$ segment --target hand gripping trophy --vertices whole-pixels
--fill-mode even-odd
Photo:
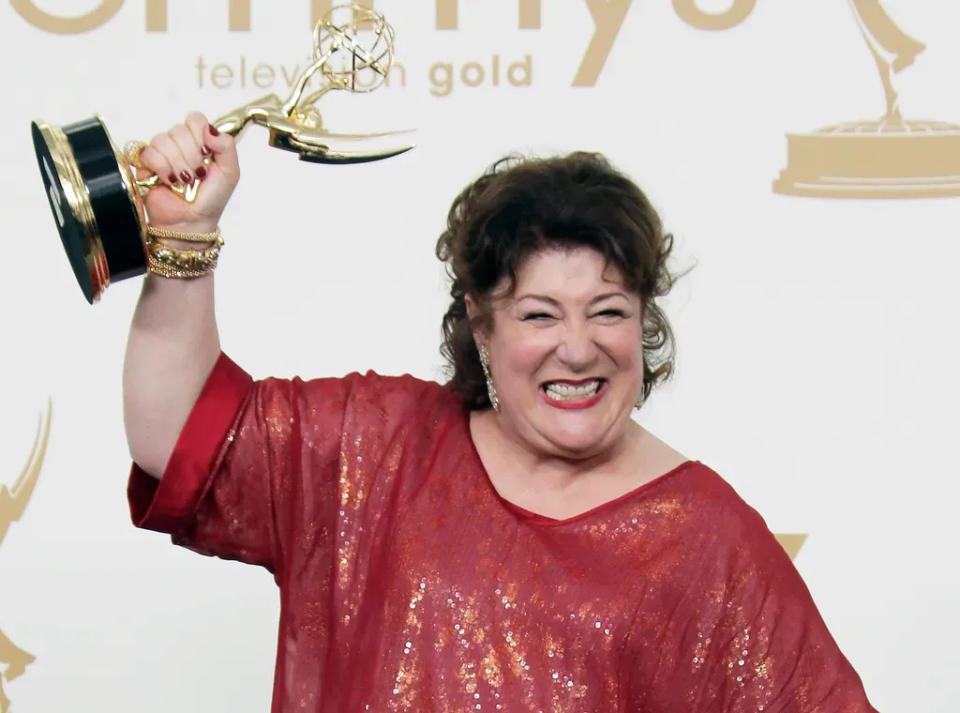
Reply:
[[[113,143],[99,115],[59,128],[39,120],[32,122],[32,134],[41,174],[67,256],[86,299],[93,304],[111,282],[144,274],[148,262],[147,235],[149,220],[141,197],[160,181],[157,176],[136,179],[143,142],[130,142],[120,152]],[[330,90],[369,92],[384,84],[393,63],[394,31],[381,14],[361,5],[339,5],[332,8],[314,27],[312,64],[301,74],[285,101],[273,93],[250,102],[212,122],[216,129],[236,136],[251,123],[267,127],[269,145],[297,153],[301,160],[330,164],[358,163],[386,159],[411,149],[411,145],[368,151],[348,148],[354,142],[401,133],[339,134],[326,131],[315,103]],[[192,203],[200,183],[195,179],[191,184],[170,188]],[[214,245],[208,258],[216,259],[220,245]]]
[[[894,83],[894,76],[911,65],[926,46],[902,31],[887,14],[879,0],[849,0],[850,7],[878,68],[886,102],[886,110],[881,119],[841,123],[807,134],[788,134],[788,166],[774,183],[775,192],[794,195],[845,198],[886,198],[960,196],[960,126],[937,121],[904,119]]]

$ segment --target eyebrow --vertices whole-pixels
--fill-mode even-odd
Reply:
[[[516,296],[516,302],[526,299],[533,299],[545,302],[557,307],[561,306],[559,301],[546,295],[542,295],[531,293]],[[621,297],[629,300],[628,296],[625,292],[617,292],[605,293],[597,296],[590,300],[589,304],[591,305],[609,298],[616,297]]]

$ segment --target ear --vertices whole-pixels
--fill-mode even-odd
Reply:
[[[465,295],[464,298],[468,321],[472,325],[478,324],[479,309],[474,299],[469,295]],[[479,327],[472,327],[474,341],[478,348],[482,345],[486,345],[487,342],[486,335]]]

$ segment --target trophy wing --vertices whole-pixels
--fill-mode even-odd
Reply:
[[[41,417],[38,422],[36,435],[28,458],[12,487],[3,486],[0,490],[0,544],[10,525],[15,521],[19,520],[24,511],[37,483],[46,451],[49,435],[52,407],[49,401],[45,418]]]
[[[317,131],[312,130],[309,137],[305,137],[306,140],[312,140],[315,136],[317,141],[324,141],[328,143],[334,143],[338,141],[359,141],[375,139],[403,134],[415,133],[416,129],[402,129],[379,132],[363,133],[342,133],[323,130]]]
[[[926,49],[925,45],[906,34],[897,26],[884,9],[878,0],[849,0],[860,24],[872,45],[893,56],[892,67],[894,71],[898,72],[912,64],[917,55]]]
[[[337,164],[363,163],[381,160],[404,153],[412,149],[412,145],[377,147],[366,147],[359,145],[365,142],[369,144],[379,139],[409,132],[409,130],[361,134],[340,134],[328,131],[319,126],[307,126],[293,122],[285,118],[279,117],[268,124],[270,132],[269,145],[298,153],[301,160],[318,163]]]
[[[300,159],[308,162],[332,164],[343,164],[366,163],[385,159],[402,154],[412,149],[413,145],[373,151],[353,151],[328,149],[322,152],[315,152],[307,150],[301,150]]]
[[[292,148],[299,151],[301,160],[321,163],[338,164],[363,163],[386,159],[409,151],[413,146],[399,146],[376,149],[371,147],[367,149],[350,147],[350,142],[362,142],[409,132],[397,131],[363,134],[339,134],[322,130],[299,130],[290,135],[289,140]],[[341,147],[340,142],[348,144]]]

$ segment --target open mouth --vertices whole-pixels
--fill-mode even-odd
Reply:
[[[544,383],[541,388],[548,400],[558,402],[580,402],[591,399],[603,391],[607,383],[605,379],[597,378],[578,381],[552,381]]]

